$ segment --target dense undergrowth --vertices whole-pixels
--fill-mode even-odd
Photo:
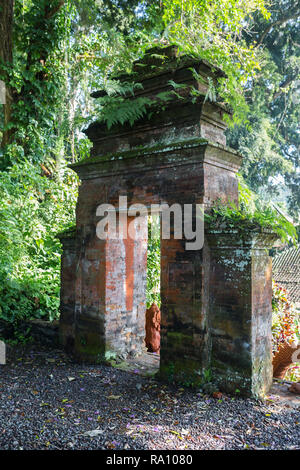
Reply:
[[[68,227],[74,220],[74,212],[77,195],[77,177],[72,171],[66,168],[61,168],[59,175],[55,178],[48,178],[43,175],[41,167],[32,164],[28,162],[12,165],[9,171],[0,171],[0,197],[1,201],[0,218],[0,318],[12,323],[29,318],[41,318],[53,320],[58,317],[60,281],[60,267],[61,245],[56,236],[58,232]]]

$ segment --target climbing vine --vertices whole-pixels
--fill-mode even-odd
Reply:
[[[240,176],[239,183],[239,208],[232,202],[225,204],[220,201],[217,201],[209,214],[205,214],[205,219],[208,224],[216,227],[224,224],[228,227],[236,228],[241,231],[247,231],[252,229],[261,228],[274,231],[282,241],[287,243],[291,242],[297,244],[297,232],[295,227],[291,221],[281,212],[276,207],[261,200],[248,187]]]

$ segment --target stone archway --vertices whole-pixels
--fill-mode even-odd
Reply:
[[[62,344],[74,353],[79,360],[97,362],[103,360],[108,353],[120,353],[125,357],[135,353],[144,347],[146,265],[147,239],[132,240],[128,239],[102,240],[97,237],[97,209],[102,203],[118,207],[120,196],[126,196],[128,205],[142,204],[148,207],[152,204],[202,204],[207,211],[216,200],[238,202],[238,186],[236,174],[241,164],[241,156],[226,146],[224,117],[229,112],[220,104],[208,102],[205,98],[210,80],[214,80],[223,73],[204,61],[198,61],[189,57],[177,58],[177,47],[169,47],[162,50],[166,60],[153,59],[152,50],[134,66],[135,80],[144,86],[136,92],[136,96],[153,97],[170,89],[170,80],[196,88],[201,93],[195,101],[185,90],[180,98],[175,95],[164,107],[157,108],[150,118],[141,119],[133,126],[114,126],[109,130],[101,123],[93,123],[86,132],[93,144],[90,158],[71,166],[81,179],[76,215],[76,231],[60,236],[63,243],[60,332]],[[204,368],[212,368],[221,388],[231,391],[237,388],[244,394],[259,396],[267,391],[272,381],[271,330],[271,279],[270,260],[265,249],[272,245],[273,235],[251,232],[241,241],[233,231],[220,231],[209,230],[206,234],[203,248],[195,251],[185,250],[185,239],[162,240],[161,253],[161,278],[162,314],[160,375],[168,375],[170,368],[178,375],[197,374]],[[195,69],[202,79],[197,81],[191,69]],[[125,81],[131,77],[122,76]]]

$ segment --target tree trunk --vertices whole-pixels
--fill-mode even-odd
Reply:
[[[4,108],[4,125],[7,126],[11,122],[12,106],[12,102],[13,100],[11,90],[8,83],[9,81],[9,75],[4,67],[13,64],[13,41],[12,37],[13,33],[14,0],[0,0],[0,78],[5,84],[6,88],[6,92]],[[9,143],[12,135],[12,129],[8,130],[5,130],[2,137],[1,147],[3,147]]]

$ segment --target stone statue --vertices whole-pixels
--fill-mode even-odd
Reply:
[[[161,313],[157,305],[153,303],[150,308],[146,310],[146,326],[145,324],[146,334],[145,341],[148,352],[152,352],[159,353],[160,349],[160,333]]]

